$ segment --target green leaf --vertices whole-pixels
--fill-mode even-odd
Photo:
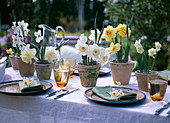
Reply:
[[[115,28],[115,24],[114,23],[112,13],[111,16],[111,23],[113,28]]]
[[[87,39],[88,39],[92,29],[91,27],[89,31],[88,30]]]
[[[24,40],[24,44],[25,42],[25,35],[23,27],[21,25],[21,30]]]
[[[115,39],[115,44],[118,43],[117,33]]]
[[[129,25],[130,30],[131,29],[131,25],[133,20],[133,16],[132,15]]]
[[[128,34],[128,23],[126,27],[127,39],[129,35]]]
[[[104,22],[102,28],[100,35],[99,34],[98,45],[99,43],[99,42],[102,36],[104,29]]]
[[[31,45],[35,47],[36,47],[37,51],[40,52],[40,51],[39,47],[35,44],[31,42],[30,43]]]
[[[77,27],[75,26],[74,25],[75,29],[75,30],[78,36],[78,39],[80,37],[78,31]]]
[[[13,9],[12,11],[13,21],[16,21],[16,17]]]
[[[83,65],[87,65],[87,55],[83,56],[82,54],[82,63]]]
[[[95,43],[97,43],[97,33],[96,24],[98,12],[97,12],[95,17],[94,24],[95,36]]]
[[[59,50],[63,45],[69,41],[68,39],[67,41],[66,41],[62,43],[58,46],[57,45],[57,49],[56,47],[55,50]]]
[[[40,49],[40,60],[43,60],[43,41],[42,41]]]
[[[126,43],[125,51],[124,55],[125,53],[124,61],[127,62],[128,60],[128,55],[129,49],[128,51],[129,47],[128,49],[129,44],[128,35],[128,23],[126,27],[127,38]]]

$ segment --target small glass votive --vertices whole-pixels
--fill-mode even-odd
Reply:
[[[63,68],[59,65],[61,64],[56,64],[56,66],[55,64],[53,68],[55,81],[58,87],[66,87],[67,84],[69,79],[70,73],[70,72],[69,68]]]
[[[154,78],[148,77],[148,88],[150,96],[153,101],[162,101],[166,92],[166,90],[168,82],[168,78],[167,76],[167,80],[164,80],[160,78]]]
[[[70,73],[70,77],[68,78],[72,78],[75,70],[76,60],[77,59],[69,58],[63,58],[61,61],[61,67],[65,69],[68,69],[69,67]]]

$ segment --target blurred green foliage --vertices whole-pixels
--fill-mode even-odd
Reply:
[[[112,13],[114,19],[113,21],[118,24],[121,23],[126,23],[130,21],[131,16],[135,17],[134,18],[132,25],[133,41],[138,40],[141,36],[146,35],[147,37],[147,44],[148,48],[152,48],[148,46],[153,46],[155,41],[156,42],[163,40],[162,49],[158,54],[157,60],[155,64],[154,70],[162,70],[168,68],[168,65],[170,61],[170,52],[168,52],[169,43],[167,40],[167,36],[170,35],[170,25],[169,21],[170,15],[170,10],[169,1],[165,0],[119,0],[115,2],[111,0],[107,0],[104,4],[105,8],[105,15],[107,19],[110,19]],[[133,53],[135,57],[134,56],[135,61],[137,59],[139,55],[135,52],[130,52]]]
[[[79,30],[78,9],[78,1],[82,1],[80,0],[31,0],[0,0],[0,8],[2,8],[3,6],[2,17],[2,24],[8,24],[12,25],[12,21],[13,21],[11,13],[13,9],[16,15],[17,21],[25,20],[25,22],[30,23],[29,27],[30,29],[34,29],[36,23],[38,25],[43,23],[53,28],[54,28],[59,25],[63,26],[67,31],[71,32],[75,32],[74,28],[74,24]],[[95,15],[98,10],[98,20],[97,24],[99,28],[102,28],[102,23],[104,19],[103,8],[104,10],[104,8],[101,2],[97,0],[92,0],[94,1],[89,0],[85,0],[84,7],[84,13],[85,21],[84,28],[88,30],[92,27],[93,27]],[[3,20],[7,19],[4,22]]]

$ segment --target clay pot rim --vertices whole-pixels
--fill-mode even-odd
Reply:
[[[117,62],[109,61],[109,64],[118,64],[116,65],[123,64],[135,64],[135,62],[133,61],[129,61],[125,63],[121,62],[123,63]]]
[[[52,65],[53,63],[40,64],[35,62],[34,65],[42,65],[40,66]]]
[[[118,62],[109,61],[109,64],[116,65],[134,65],[136,63],[133,61],[128,61],[127,63],[123,63],[122,61],[122,63]]]
[[[9,55],[9,57],[18,57],[14,55],[13,55]]]
[[[77,63],[77,65],[84,66],[84,67],[88,66],[92,67],[93,66],[102,66],[100,65],[102,64],[98,63],[95,65],[85,65],[81,63]]]
[[[159,73],[156,71],[152,71],[152,73],[147,73],[139,72],[139,70],[136,70],[135,73],[136,74],[142,75],[140,74],[145,75],[157,75]]]

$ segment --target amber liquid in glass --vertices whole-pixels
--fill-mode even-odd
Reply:
[[[66,87],[67,84],[69,79],[70,74],[69,70],[61,69],[54,69],[54,75],[56,83],[58,87]]]
[[[70,77],[68,78],[72,78],[74,73],[74,70],[76,69],[70,69]]]
[[[150,95],[152,100],[155,101],[162,101],[166,91],[167,85],[167,81],[163,80],[149,80],[148,86]]]

